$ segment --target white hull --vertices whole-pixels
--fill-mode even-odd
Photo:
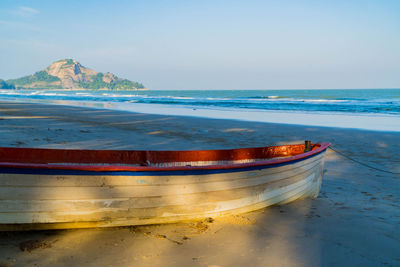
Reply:
[[[323,165],[323,152],[312,157],[286,165],[258,170],[240,171],[199,175],[159,176],[111,176],[11,174],[4,173],[0,174],[0,229],[53,229],[137,225],[166,223],[247,212],[273,205],[286,203],[302,198],[317,197],[321,184]]]

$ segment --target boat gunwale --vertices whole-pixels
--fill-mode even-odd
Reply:
[[[274,165],[279,166],[283,164],[287,164],[314,156],[326,150],[331,144],[327,142],[313,144],[313,146],[320,146],[311,150],[311,151],[288,157],[276,159],[270,159],[244,163],[220,164],[197,166],[140,166],[118,165],[113,164],[105,165],[75,164],[77,163],[59,164],[37,163],[26,163],[4,162],[0,162],[0,174],[2,168],[33,169],[60,170],[72,170],[96,172],[105,172],[109,171],[114,172],[150,172],[180,171],[203,170],[219,170],[240,169],[244,169],[254,167],[274,167]],[[283,146],[270,146],[261,148],[280,147],[285,147]],[[217,150],[208,150],[211,151],[219,151]]]

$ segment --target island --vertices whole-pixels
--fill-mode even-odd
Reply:
[[[10,79],[5,81],[0,79],[0,89],[84,89],[82,90],[89,89],[128,90],[147,90],[142,83],[120,78],[113,74],[108,72],[106,73],[97,72],[92,69],[83,66],[77,61],[73,59],[63,59],[55,62],[45,69],[30,75],[15,79]]]

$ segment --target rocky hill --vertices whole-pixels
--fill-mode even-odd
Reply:
[[[105,73],[97,72],[89,68],[82,66],[78,61],[71,59],[64,59],[52,63],[49,67],[44,70],[36,72],[32,75],[27,76],[16,79],[7,80],[4,84],[10,88],[14,87],[17,89],[110,89],[115,90],[138,89],[145,89],[141,83],[135,82],[125,79],[120,78],[111,73]]]

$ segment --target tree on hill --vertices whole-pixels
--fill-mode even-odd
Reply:
[[[15,89],[15,86],[11,84],[9,84],[3,80],[1,78],[0,80],[0,89]]]
[[[58,77],[50,75],[45,71],[38,71],[32,75],[26,76],[16,79],[12,79],[7,81],[8,84],[11,84],[15,86],[22,86],[28,84],[30,84],[36,82],[45,82],[50,83],[58,81],[60,81],[60,79]]]
[[[104,82],[103,78],[104,74],[102,73],[98,73],[95,75],[91,76],[92,81],[78,82],[79,87],[86,89],[100,89],[105,88],[114,90],[135,89],[133,88],[140,89],[144,88],[144,87],[141,83],[135,82],[130,81],[125,79],[120,79],[110,82],[111,83]]]

